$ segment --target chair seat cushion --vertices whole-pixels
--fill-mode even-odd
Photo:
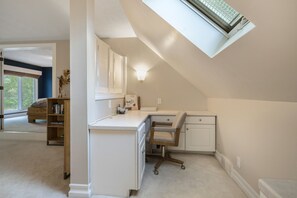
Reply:
[[[160,142],[174,142],[174,133],[166,132],[161,132],[155,131],[154,136],[154,140]]]

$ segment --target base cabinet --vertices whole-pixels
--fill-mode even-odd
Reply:
[[[215,150],[215,125],[207,125],[191,124],[187,124],[186,127],[186,151],[201,151],[214,152]]]
[[[216,126],[216,116],[210,116],[188,115],[184,124],[181,130],[179,144],[177,147],[168,147],[169,150],[176,151],[187,151],[210,152],[215,152]],[[175,116],[169,115],[168,116],[164,115],[158,115],[156,116],[151,116],[151,121],[161,122],[165,122],[169,123],[174,121]]]
[[[142,123],[137,130],[113,129],[90,129],[90,159],[91,181],[92,185],[91,190],[94,196],[129,197],[130,190],[138,190],[140,189],[145,169],[145,123]]]

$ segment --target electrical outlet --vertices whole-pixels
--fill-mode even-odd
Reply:
[[[161,98],[157,98],[157,103],[159,106],[162,102],[162,99]]]
[[[111,100],[109,100],[108,103],[108,107],[111,108],[112,107]]]
[[[236,163],[238,168],[242,167],[241,166],[241,160],[239,156],[237,156],[236,159]]]

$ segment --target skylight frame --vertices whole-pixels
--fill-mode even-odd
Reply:
[[[227,37],[229,37],[233,29],[237,26],[242,26],[240,29],[244,26],[249,22],[246,18],[235,10],[238,14],[230,23],[227,22],[217,14],[214,12],[212,10],[202,3],[197,2],[193,0],[180,0],[195,12],[216,28],[218,30],[222,33]]]

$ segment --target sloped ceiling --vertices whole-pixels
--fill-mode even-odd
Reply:
[[[293,0],[275,1],[260,1],[254,0],[246,1],[228,0],[227,2],[238,10],[255,24],[256,28],[228,48],[212,59],[208,57],[151,10],[140,0],[122,0],[121,3],[138,37],[142,41],[173,67],[177,71],[204,93],[207,97],[234,98],[263,100],[276,101],[292,101],[297,102],[297,27],[294,25],[297,18],[297,1]]]

